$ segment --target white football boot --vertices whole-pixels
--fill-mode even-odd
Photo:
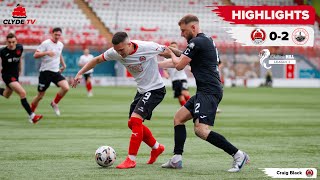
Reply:
[[[53,103],[55,102],[50,102],[52,103],[50,104],[55,112],[56,115],[59,116],[60,116],[60,111],[58,107],[58,104]]]
[[[245,164],[249,163],[250,159],[248,155],[244,152],[241,151],[241,150],[237,150],[239,151],[233,156],[234,160],[232,166],[232,168],[227,171],[230,172],[238,172],[243,168]]]
[[[181,169],[182,167],[182,156],[180,155],[175,155],[170,159],[169,160],[169,161],[161,165],[162,168],[166,168]]]

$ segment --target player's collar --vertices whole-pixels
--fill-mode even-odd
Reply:
[[[203,35],[205,34],[201,32],[197,34],[196,37],[201,36],[199,35]],[[187,41],[187,43],[190,43],[191,40],[195,38],[194,36],[193,38]]]
[[[59,42],[57,41],[58,42],[53,42],[55,41],[51,38],[50,39],[51,41],[56,44]]]
[[[14,49],[9,49],[7,45],[5,48],[11,51],[15,51],[17,49],[17,45]]]
[[[129,54],[130,55],[134,54],[137,50],[138,48],[138,44],[135,43],[131,41],[131,43],[132,43],[134,47],[134,51]]]
[[[204,34],[205,33],[199,32],[201,33],[198,33],[196,37]]]

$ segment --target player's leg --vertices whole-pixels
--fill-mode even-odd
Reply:
[[[133,112],[140,99],[140,98],[144,95],[137,92],[132,103],[131,102],[129,114],[128,126],[132,131],[133,125],[140,124],[140,120],[142,125],[142,121],[140,117],[136,117],[136,115],[132,116],[134,112]],[[131,144],[131,137],[130,140],[128,154],[127,158],[115,168],[125,169],[128,168],[133,168],[136,166],[136,162],[135,159],[136,155],[130,155],[130,148],[137,148],[132,146]],[[139,139],[137,140],[139,141],[140,136],[135,138]],[[131,136],[132,137],[133,135],[133,131]],[[137,131],[137,129],[134,130]],[[137,136],[139,133],[138,131],[138,133]],[[139,145],[140,146],[141,142]],[[137,145],[136,143],[135,145]],[[136,154],[135,152],[134,154]],[[140,133],[141,135],[141,132]]]
[[[31,109],[34,113],[35,112],[38,105],[40,101],[41,101],[45,94],[45,92],[50,85],[51,81],[50,80],[50,73],[46,71],[42,71],[44,72],[40,72],[39,78],[38,82],[39,81],[37,89],[38,93],[33,99],[31,105]]]
[[[0,95],[6,98],[9,98],[12,94],[13,90],[9,87],[9,85],[12,81],[16,81],[16,78],[11,76],[12,75],[8,75],[2,74],[2,78],[6,86],[6,88],[0,88]]]
[[[146,143],[152,150],[151,151],[149,161],[148,159],[147,164],[152,164],[155,162],[159,155],[163,153],[165,149],[165,146],[161,144],[156,140],[151,131],[148,127],[143,124],[142,123],[143,129],[143,136],[142,141]],[[128,122],[128,126],[132,131],[132,123],[131,119],[133,118],[130,118]],[[131,158],[134,159],[135,159],[135,157]],[[133,116],[135,116],[134,114]]]
[[[186,102],[185,96],[183,96],[182,94],[178,96],[178,99],[181,106],[183,106]]]
[[[134,101],[131,105],[130,112],[134,106],[134,109],[132,113],[130,113],[130,119],[128,122],[128,127],[132,130],[132,134],[130,140],[128,156],[125,161],[118,165],[117,168],[123,169],[130,168],[134,168],[136,164],[135,159],[142,141],[145,140],[146,144],[155,149],[155,151],[152,150],[150,160],[147,162],[151,165],[164,150],[164,146],[159,144],[155,139],[152,134],[149,128],[142,124],[144,119],[150,119],[152,114],[153,109],[161,102],[164,97],[165,93],[165,89],[164,87],[157,90],[152,91],[141,94],[137,93]],[[162,148],[161,153],[159,148]]]
[[[186,138],[187,137],[185,123],[193,117],[192,111],[188,109],[193,106],[192,103],[192,97],[191,100],[186,105],[181,107],[177,112],[175,115],[174,120],[174,144],[175,142],[174,151],[174,155],[168,162],[164,163],[161,167],[166,168],[178,168],[176,169],[182,168],[182,154],[184,150],[184,146]]]
[[[66,95],[70,88],[68,82],[66,80],[62,80],[57,83],[57,84],[60,88],[60,89],[56,95],[55,99],[52,101],[56,104],[58,104],[62,98]]]
[[[31,108],[32,112],[35,112],[37,107],[38,107],[39,102],[41,101],[45,94],[45,91],[38,91],[38,93],[33,99],[31,103]]]
[[[188,90],[188,87],[187,80],[181,80],[182,84],[182,89],[181,93],[185,98],[185,99],[187,102],[190,98],[190,94]]]
[[[13,90],[7,86],[5,87],[7,88],[0,88],[0,95],[6,98],[9,98],[12,94]]]
[[[145,117],[145,119],[150,120],[152,116],[152,112],[158,104],[160,104],[163,99],[164,99],[166,92],[166,91],[165,87],[162,88],[150,91],[151,93],[150,95],[149,92],[148,92],[144,94],[143,100],[145,100],[144,107],[147,113],[143,116],[141,117]],[[147,164],[153,164],[157,159],[164,151],[165,150],[165,146],[161,144],[156,140],[151,131],[147,126],[143,125],[143,140],[148,146],[152,148],[151,152],[150,153],[150,157],[148,161],[147,160]],[[144,106],[139,106],[142,107]]]
[[[93,96],[92,89],[91,74],[92,73],[87,73],[89,74],[84,74],[85,81],[86,85],[87,93],[88,93],[88,97],[92,97]]]
[[[182,94],[182,81],[178,80],[176,80],[172,82],[172,88],[174,92],[174,98],[178,98],[178,100],[181,106],[182,106],[186,103],[186,99],[185,98]]]
[[[234,146],[228,141],[227,141],[225,137],[221,135],[220,134],[210,130],[209,125],[203,123],[207,123],[205,122],[199,122],[199,119],[197,119],[194,124],[194,130],[196,135],[200,138],[207,141],[213,145],[223,150],[229,154],[229,155],[233,156],[237,153],[238,149]]]
[[[37,123],[42,117],[42,115],[37,115],[33,113],[29,104],[26,98],[26,92],[19,82],[18,81],[14,81],[9,84],[9,87],[14,91],[20,96],[21,104],[28,114],[29,116],[29,121],[32,123]]]
[[[202,139],[207,141],[213,145],[223,150],[234,158],[233,167],[227,171],[232,172],[239,172],[244,165],[245,164],[249,162],[249,156],[244,152],[238,149],[229,142],[225,137],[218,133],[210,130],[209,125],[201,123],[199,123],[199,119],[198,118],[195,122],[194,127],[195,134]]]
[[[142,127],[143,118],[138,114],[134,112],[133,112],[128,122],[128,125],[130,129],[131,127],[132,133],[130,139],[128,153],[128,155],[126,159],[115,168],[121,169],[134,168],[136,165],[136,156],[137,154],[143,138],[143,125]]]
[[[151,155],[149,161],[146,163],[151,164],[155,162],[157,157],[164,151],[165,147],[161,144],[159,144],[154,137],[151,131],[148,127],[143,124],[142,123],[143,129],[143,137],[142,141],[146,143],[151,149],[152,147]],[[130,119],[131,116],[141,97],[143,97],[143,94],[139,94],[138,91],[131,105],[130,106],[129,119],[128,123],[128,127],[132,130],[132,122]],[[147,117],[147,119],[151,119],[151,115],[150,117]]]
[[[60,87],[60,89],[53,100],[50,104],[54,110],[56,115],[59,116],[60,116],[60,111],[58,105],[58,104],[60,101],[66,94],[69,90],[69,85],[67,81],[60,73],[58,73],[52,78],[52,82],[58,87]]]
[[[182,90],[181,94],[183,95],[186,101],[188,101],[190,98],[190,94],[188,90]]]
[[[243,152],[239,150],[226,139],[225,137],[218,133],[210,130],[210,127],[214,125],[215,116],[216,114],[215,112],[217,108],[219,101],[217,98],[211,95],[202,95],[198,97],[196,105],[198,104],[195,112],[194,130],[196,135],[202,139],[207,141],[213,145],[223,150],[234,158],[235,163],[233,168],[228,171],[233,172],[238,172],[249,159],[247,155]]]

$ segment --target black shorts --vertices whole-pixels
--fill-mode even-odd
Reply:
[[[166,91],[165,87],[163,87],[158,89],[149,91],[142,94],[141,95],[138,91],[136,94],[132,103],[130,107],[129,118],[130,118],[132,113],[134,112],[138,114],[144,119],[150,120],[152,116],[152,112],[157,105],[164,99],[166,92]]]
[[[172,88],[174,91],[174,98],[176,98],[182,95],[182,93],[181,95],[182,90],[188,90],[188,87],[187,80],[176,80],[172,82]]]
[[[15,74],[17,75],[11,74],[2,74],[2,78],[7,87],[11,89],[9,85],[11,82],[15,82],[15,81],[19,82],[19,75]]]
[[[41,71],[40,74],[39,78],[38,91],[40,92],[44,92],[49,87],[51,82],[52,82],[58,87],[59,87],[58,82],[65,80],[65,77],[60,74],[62,73],[58,72],[46,71]]]
[[[213,126],[214,124],[215,118],[218,105],[222,98],[222,93],[218,95],[212,95],[197,93],[197,94],[191,97],[184,106],[189,110],[193,117],[193,121],[194,123],[196,119],[199,119],[199,123],[208,124],[206,125]]]
[[[88,78],[91,77],[92,73],[86,73],[88,74],[83,74],[83,75],[85,79],[86,82]]]

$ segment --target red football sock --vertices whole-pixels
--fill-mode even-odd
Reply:
[[[57,93],[55,98],[54,101],[55,104],[58,104],[60,100],[61,100],[63,96],[61,96],[61,95]]]
[[[32,103],[31,104],[31,108],[32,112],[36,112],[35,111],[37,107],[37,106]]]
[[[137,118],[135,117],[131,117],[130,119],[132,126],[132,134],[130,139],[129,150],[129,155],[137,155],[140,145],[143,139],[143,130],[142,119]]]
[[[156,140],[152,134],[152,133],[148,127],[144,125],[143,126],[143,140],[148,146],[152,148],[155,144],[156,142]]]
[[[88,92],[89,92],[93,89],[92,88],[91,82],[87,82],[89,83],[86,83],[86,87]]]
[[[182,106],[187,103],[186,102],[185,100],[184,100],[179,100],[180,105]]]
[[[190,98],[190,96],[188,95],[186,95],[184,96],[186,101],[188,101]]]
[[[148,127],[142,124],[143,128],[143,142],[145,142],[148,146],[152,148],[156,142],[156,140],[152,134],[152,133]],[[128,126],[131,130],[132,128],[132,121],[129,120],[128,122]]]

